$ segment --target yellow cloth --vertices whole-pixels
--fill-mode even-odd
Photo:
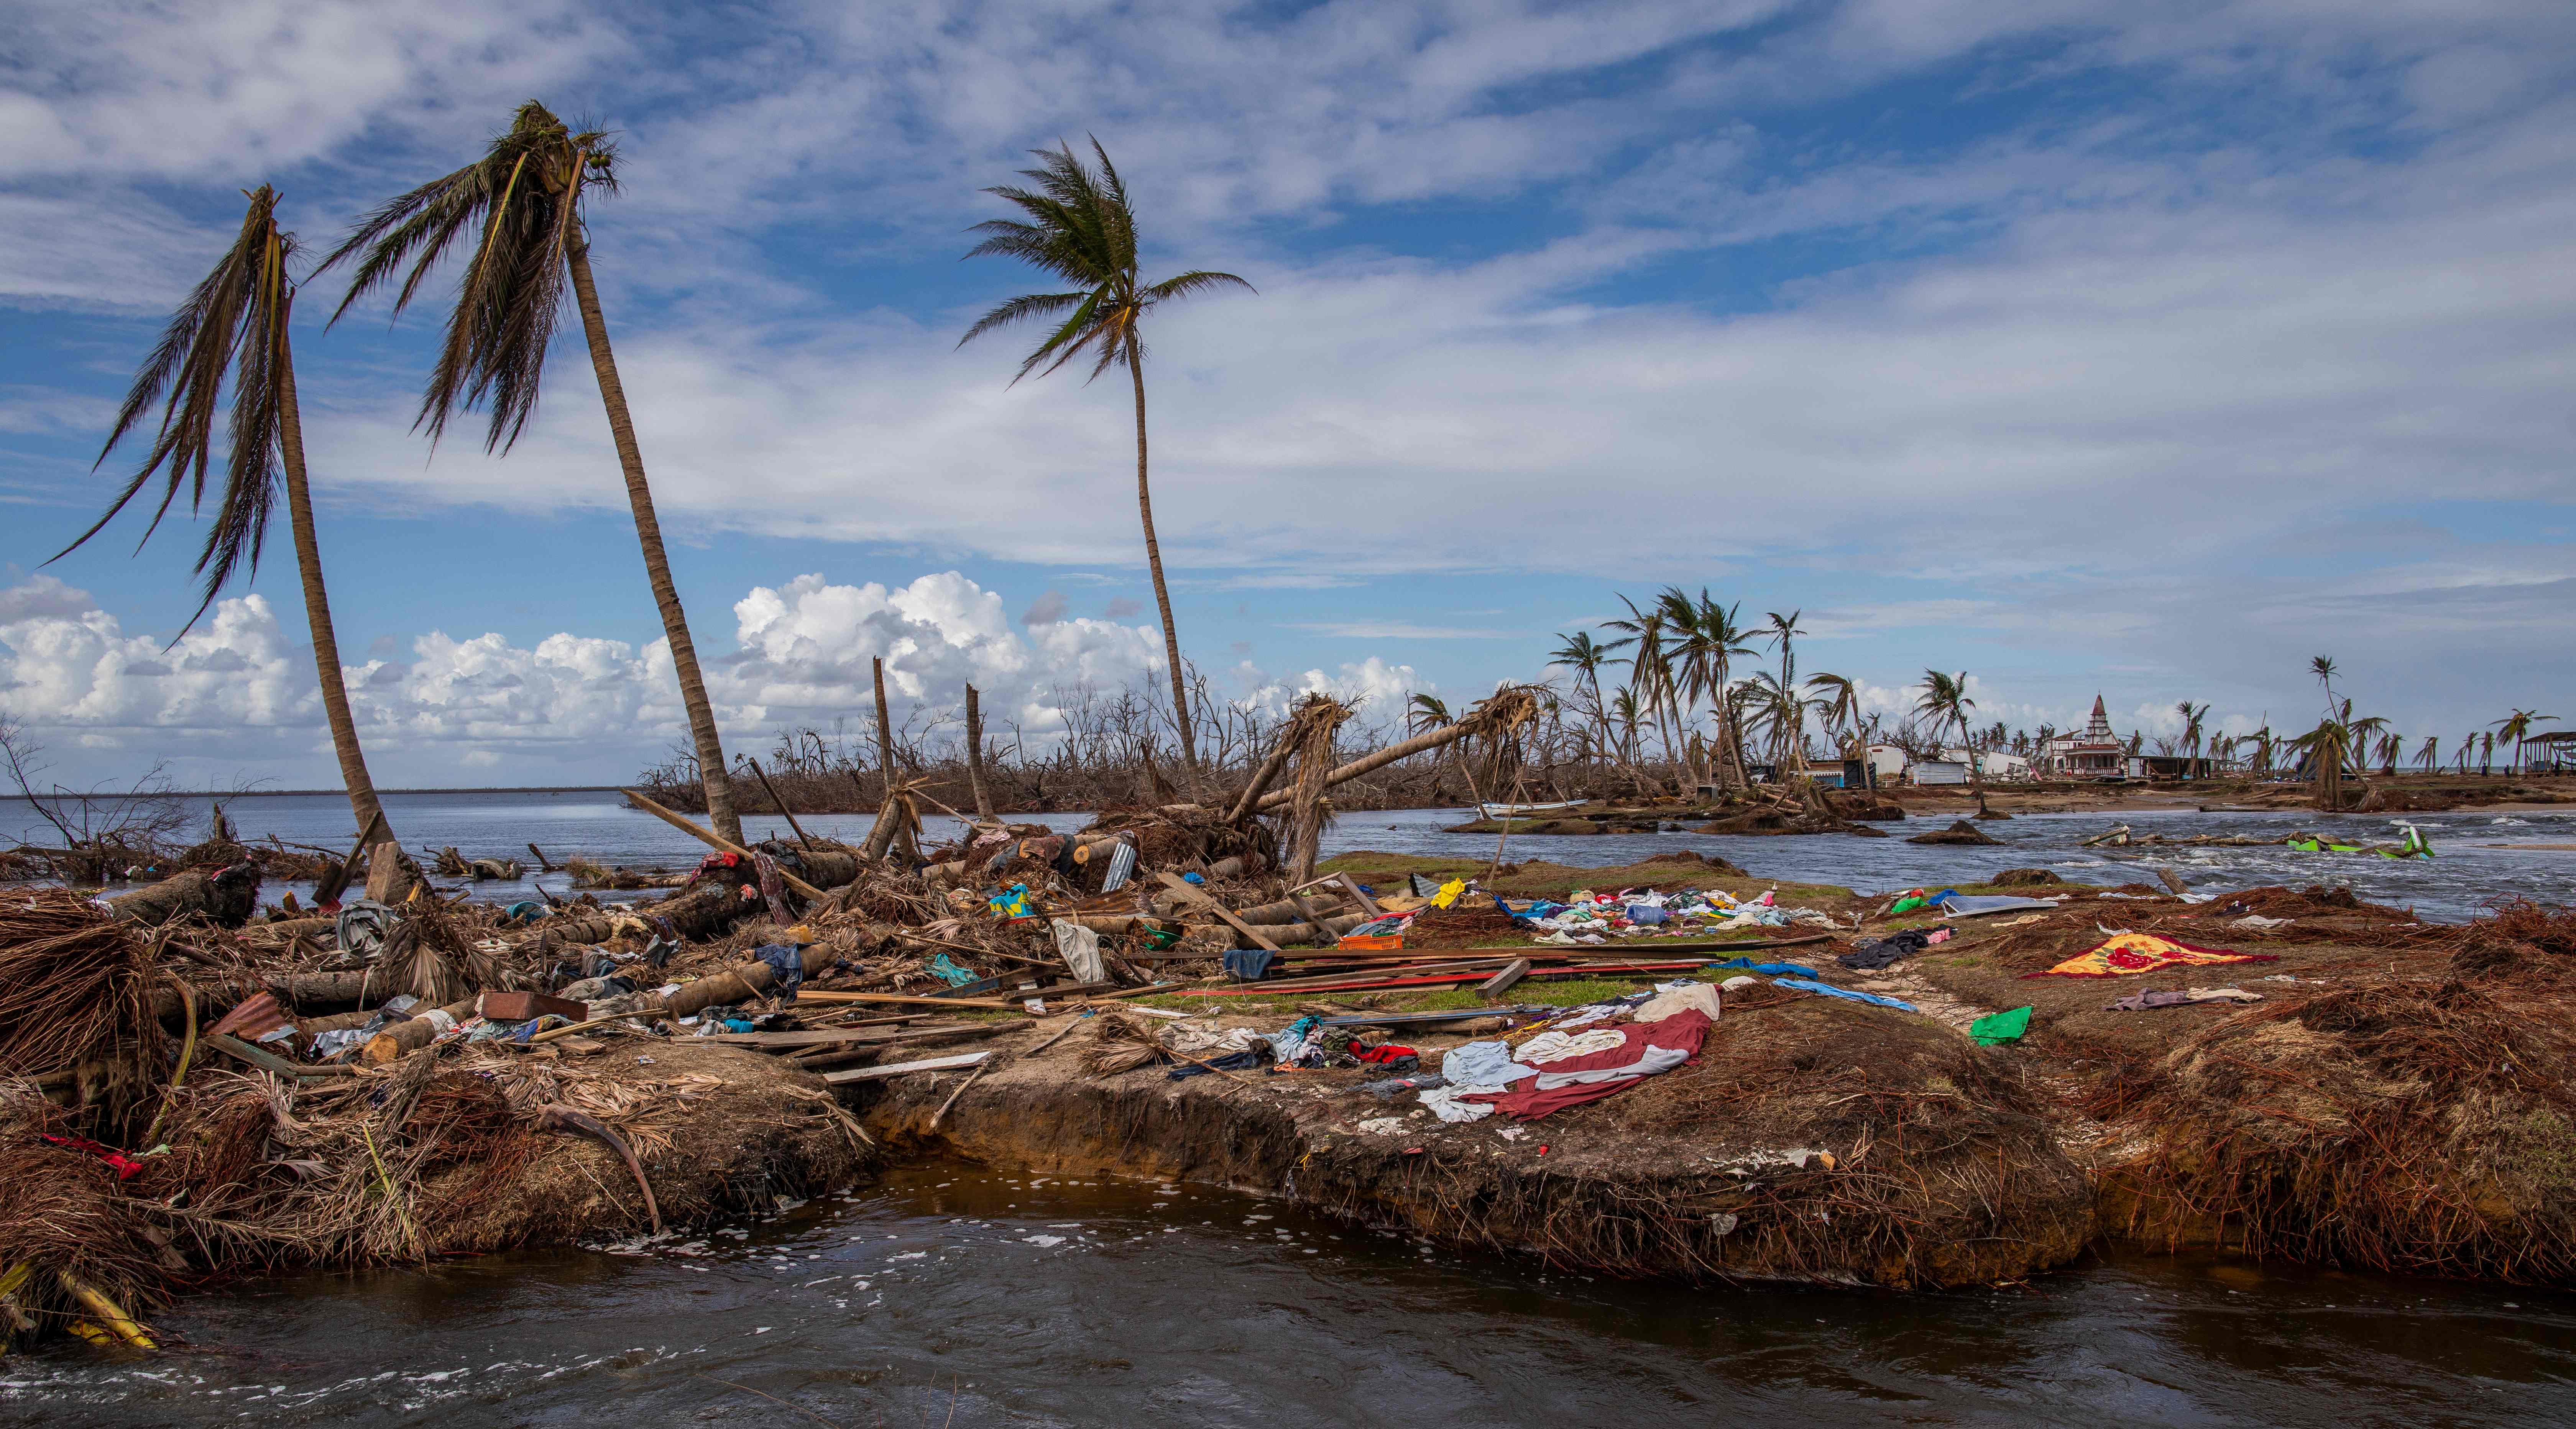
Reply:
[[[1467,887],[1467,881],[1463,878],[1455,878],[1445,883],[1431,901],[1434,907],[1444,909],[1451,907]]]
[[[2130,932],[2118,934],[2094,948],[2031,977],[2053,975],[2103,977],[2141,974],[2176,965],[2198,965],[2277,960],[2272,956],[2201,948],[2154,935]]]

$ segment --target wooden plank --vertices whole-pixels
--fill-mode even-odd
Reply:
[[[1334,875],[1361,909],[1373,917],[1382,916],[1382,910],[1351,874],[1346,871]]]
[[[832,1085],[883,1080],[915,1072],[943,1070],[978,1065],[992,1054],[988,1051],[975,1052],[906,1062],[823,1073],[821,1078]]]
[[[1522,958],[1514,961],[1494,976],[1478,986],[1478,995],[1490,997],[1498,995],[1520,981],[1529,974],[1532,965],[1530,959]]]
[[[1253,941],[1258,947],[1276,953],[1280,948],[1251,925],[1244,923],[1229,910],[1197,886],[1189,883],[1177,873],[1164,871],[1157,874],[1158,880],[1173,891],[1188,900],[1203,904],[1239,933]]]
[[[905,1005],[938,1008],[971,1008],[991,1010],[1011,1010],[1020,1007],[1016,1000],[931,997],[899,994],[816,990],[799,988],[799,1001],[823,1004]]]
[[[873,1033],[857,1030],[830,1029],[707,1035],[702,1039],[722,1044],[776,1050],[842,1046],[867,1048],[905,1045],[958,1036],[982,1036],[1023,1029],[1026,1024],[1003,1021],[997,1022]]]

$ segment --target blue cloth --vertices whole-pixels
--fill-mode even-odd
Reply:
[[[1204,885],[1205,879],[1201,874],[1195,871],[1190,871],[1182,873],[1183,880],[1195,885]]]
[[[928,970],[940,978],[950,987],[961,987],[980,980],[977,974],[954,963],[946,952],[941,952],[928,964]]]
[[[793,946],[781,944],[762,945],[754,950],[754,956],[773,969],[776,975],[770,991],[786,1000],[794,1001],[804,976],[804,970],[800,952]]]
[[[1807,978],[1776,977],[1774,985],[1911,1012],[1920,1011],[1914,1005],[1904,1001],[1849,989],[1840,988]]]
[[[546,913],[546,904],[535,900],[521,900],[510,904],[504,911],[504,918],[511,923],[522,923],[541,918]]]
[[[1669,921],[1670,914],[1664,909],[1649,905],[1638,904],[1626,906],[1625,913],[1630,922],[1637,925],[1654,925]]]
[[[1538,1076],[1538,1069],[1512,1062],[1510,1045],[1498,1039],[1468,1043],[1448,1051],[1442,1059],[1441,1074],[1449,1084],[1461,1086],[1507,1086],[1521,1079]]]
[[[1235,981],[1248,982],[1260,980],[1277,954],[1268,949],[1255,948],[1251,949],[1230,949],[1222,956],[1225,973]]]
[[[1246,1051],[1211,1060],[1202,1058],[1200,1063],[1183,1063],[1167,1070],[1168,1079],[1176,1081],[1204,1074],[1211,1070],[1237,1071],[1257,1068],[1263,1063],[1262,1055],[1256,1051]]]
[[[1748,957],[1740,956],[1733,959],[1709,964],[1710,969],[1741,969],[1775,977],[1787,975],[1815,978],[1820,976],[1817,970],[1798,964],[1774,962],[1756,962]]]

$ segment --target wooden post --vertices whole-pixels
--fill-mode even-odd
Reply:
[[[777,809],[784,818],[803,847],[810,850],[814,847],[812,841],[805,833],[784,800],[779,795],[755,759],[746,758],[746,762]]]
[[[1166,871],[1156,874],[1159,881],[1186,900],[1204,905],[1235,930],[1261,948],[1276,953],[1280,947],[1251,925],[1245,923],[1211,896],[1173,872]]]
[[[967,740],[967,764],[971,790],[978,818],[989,821],[995,817],[995,809],[985,775],[983,753],[983,731],[979,692],[969,683],[965,688],[964,714]]]

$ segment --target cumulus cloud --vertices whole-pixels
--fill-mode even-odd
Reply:
[[[1021,617],[1022,624],[1033,627],[1051,624],[1063,619],[1068,608],[1066,598],[1061,592],[1050,589],[1033,601]],[[1113,609],[1110,613],[1114,617],[1120,613]]]
[[[956,704],[970,681],[986,692],[988,706],[1037,743],[1062,726],[1059,691],[1145,684],[1163,668],[1160,635],[1152,629],[1078,617],[1015,633],[997,595],[954,571],[923,576],[904,586],[833,584],[818,574],[753,589],[736,603],[733,651],[706,646],[706,680],[721,723],[735,738],[869,714],[873,707],[872,660],[886,660],[888,695],[897,719]],[[0,710],[34,730],[76,733],[91,745],[210,760],[275,756],[273,738],[244,738],[246,729],[297,736],[306,752],[326,748],[310,648],[288,639],[265,596],[228,598],[166,655],[151,637],[130,635],[85,593],[45,575],[0,592]],[[686,733],[667,641],[642,646],[561,631],[524,646],[494,632],[462,638],[435,629],[412,640],[407,661],[378,656],[345,668],[345,683],[372,762],[430,780],[453,768],[488,768],[503,757],[561,762],[611,758],[614,777]],[[1396,678],[1374,659],[1341,688],[1361,689]]]

